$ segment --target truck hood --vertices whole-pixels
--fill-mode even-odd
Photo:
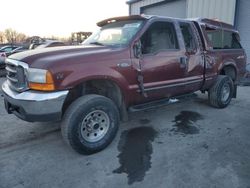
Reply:
[[[36,49],[18,53],[12,55],[8,58],[13,59],[21,61],[26,63],[31,67],[39,68],[43,68],[46,69],[50,67],[50,65],[54,65],[60,63],[67,63],[65,62],[71,63],[75,62],[79,63],[88,62],[94,61],[95,62],[101,59],[103,60],[111,57],[113,53],[117,53],[117,50],[121,50],[121,48],[117,48],[102,46],[91,45],[87,46],[70,46],[56,47],[40,49]]]

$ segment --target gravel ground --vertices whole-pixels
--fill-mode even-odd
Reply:
[[[77,154],[66,145],[62,140],[60,132],[60,122],[54,123],[28,123],[18,119],[13,115],[9,115],[4,111],[3,97],[0,98],[0,188],[29,188],[42,187],[65,188],[72,187],[76,188],[101,187],[114,188],[121,187],[150,188],[154,187],[161,188],[192,188],[196,187],[203,188],[224,188],[250,188],[250,182],[250,107],[250,101],[249,97],[250,87],[239,87],[237,99],[232,100],[231,105],[224,109],[216,109],[209,106],[206,99],[207,95],[198,94],[197,98],[152,110],[130,114],[128,122],[122,123],[116,138],[108,148],[96,154],[86,156]],[[0,78],[1,83],[5,78]]]

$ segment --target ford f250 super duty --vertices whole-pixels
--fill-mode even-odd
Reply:
[[[8,113],[12,113],[26,121],[55,121],[62,120],[61,129],[64,140],[75,150],[80,153],[87,154],[93,153],[101,150],[108,146],[117,133],[119,121],[127,119],[127,113],[129,109],[133,111],[147,108],[162,101],[192,93],[197,91],[208,92],[208,99],[211,105],[218,108],[224,108],[230,103],[231,99],[236,97],[237,84],[239,79],[245,74],[246,60],[246,55],[240,43],[239,33],[230,25],[218,21],[207,19],[178,19],[163,17],[134,15],[136,16],[118,17],[104,20],[98,23],[100,29],[92,35],[80,46],[59,47],[27,51],[12,55],[6,60],[7,79],[2,86],[6,109]]]

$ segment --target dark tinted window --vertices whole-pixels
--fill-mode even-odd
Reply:
[[[188,52],[192,52],[196,51],[196,44],[194,36],[192,30],[191,25],[187,23],[181,23],[180,26],[182,33],[185,45],[185,47]]]
[[[237,36],[238,34],[227,31],[224,32],[223,41],[223,48],[226,49],[240,49],[241,47],[239,40],[239,37]]]
[[[206,30],[206,31],[208,39],[210,42],[214,50],[215,49],[222,49],[222,32],[221,30],[207,29]]]
[[[207,28],[206,31],[208,39],[210,42],[214,50],[215,49],[238,49],[242,48],[241,45],[239,41],[239,37],[237,33],[229,32],[231,31],[226,31],[211,29]]]
[[[175,29],[173,24],[168,22],[154,22],[143,35],[141,39],[142,47],[142,53],[145,54],[149,54],[158,52],[164,50],[169,50],[178,49],[178,45],[177,40]]]

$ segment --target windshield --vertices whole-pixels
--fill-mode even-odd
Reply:
[[[130,41],[138,31],[142,25],[142,21],[140,20],[129,20],[125,21],[120,21],[112,23],[110,23],[104,26],[98,31],[93,34],[86,40],[81,44],[87,45],[89,44],[104,45],[125,45],[129,43]]]

